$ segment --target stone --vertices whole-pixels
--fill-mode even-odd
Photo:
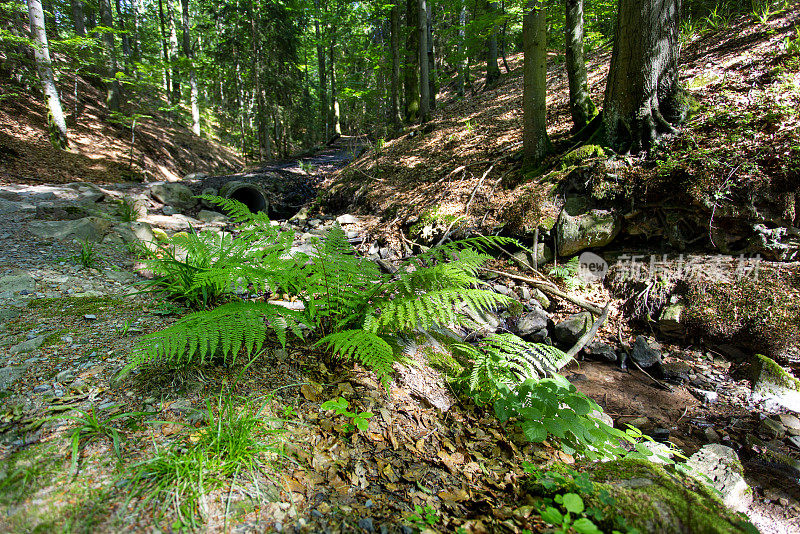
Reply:
[[[124,242],[129,243],[139,242],[150,243],[155,241],[155,236],[151,227],[148,223],[137,221],[136,222],[122,223],[115,225],[113,229],[120,235]]]
[[[532,299],[539,303],[544,310],[549,309],[551,303],[549,298],[544,292],[537,288],[533,288],[531,292],[532,294]]]
[[[174,215],[179,212],[174,207],[169,205],[165,205],[162,209],[162,214],[168,216]]]
[[[28,228],[33,235],[42,239],[56,239],[60,240],[69,239],[89,240],[97,242],[101,241],[106,234],[111,229],[112,225],[111,221],[95,217],[86,217],[81,219],[62,221],[31,221]]]
[[[512,255],[512,260],[524,269],[535,267],[539,267],[553,260],[553,253],[551,248],[544,243],[537,243],[535,251],[530,251],[524,250],[516,252]]]
[[[71,382],[75,379],[75,375],[74,371],[70,370],[66,370],[59,372],[56,376],[56,381],[63,384],[67,384]]]
[[[703,432],[705,438],[707,442],[712,443],[719,443],[721,440],[719,433],[715,429],[711,427],[706,427]]]
[[[206,196],[218,196],[219,191],[215,188],[211,187],[207,187],[201,190],[201,195]],[[200,199],[201,205],[206,208],[212,208],[212,209],[216,207],[216,205],[208,200],[204,199]]]
[[[608,426],[613,428],[614,424],[613,418],[604,412],[595,409],[590,412],[587,417],[595,419],[602,422]]]
[[[36,291],[36,280],[25,270],[13,269],[10,273],[0,277],[0,298],[9,298],[23,291],[32,292]]]
[[[555,325],[553,332],[554,339],[560,344],[564,346],[571,347],[575,345],[581,337],[591,329],[592,323],[592,317],[590,312],[582,312],[577,314],[572,315],[563,321]]]
[[[480,334],[485,335],[492,334],[496,332],[503,322],[494,312],[487,310],[475,311],[470,307],[466,307],[465,311],[471,320],[475,323],[474,327]]]
[[[358,527],[368,532],[374,532],[374,526],[372,518],[361,518],[358,522]]]
[[[723,445],[713,443],[706,445],[688,459],[686,465],[691,468],[690,473],[703,483],[709,485],[720,492],[723,503],[730,508],[734,510],[742,511],[749,507],[752,501],[752,491],[742,476],[743,468],[735,451],[731,448]]]
[[[193,208],[197,205],[198,200],[193,197],[193,193],[191,189],[185,185],[173,182],[155,183],[150,187],[148,192],[152,198],[163,204],[171,206],[180,211]]]
[[[592,359],[612,363],[617,363],[618,357],[613,347],[607,343],[597,342],[593,342],[586,346],[587,353]]]
[[[71,203],[43,204],[36,206],[35,218],[45,220],[74,220],[96,215],[98,210],[87,206],[70,202]]]
[[[694,388],[690,388],[690,392],[699,400],[706,406],[710,406],[714,404],[718,399],[718,393],[714,391],[707,390]]]
[[[780,422],[767,418],[760,421],[758,429],[760,434],[767,437],[769,439],[780,439],[784,437],[786,430]]]
[[[18,365],[16,366],[8,366],[0,368],[0,392],[7,390],[10,386],[24,374],[28,367],[25,365]]]
[[[52,387],[48,384],[41,384],[34,387],[33,390],[34,393],[43,393],[49,390]]]
[[[799,450],[800,450],[800,436],[796,435],[788,438],[787,443],[791,446]]]
[[[336,222],[341,225],[348,224],[359,224],[359,220],[354,216],[350,214],[344,214],[336,218]]]
[[[765,356],[756,354],[752,366],[752,388],[754,392],[763,398],[767,398],[788,409],[795,412],[800,412],[800,382],[781,367],[773,360]]]
[[[21,354],[33,351],[41,347],[45,340],[47,336],[41,335],[25,341],[10,347],[9,352],[11,354]]]
[[[4,215],[13,213],[19,211],[21,207],[22,203],[20,202],[0,199],[0,215]]]
[[[779,414],[772,417],[781,423],[786,430],[787,434],[794,436],[800,435],[800,419],[796,416],[792,414]]]
[[[662,310],[658,322],[658,328],[662,334],[670,336],[681,336],[684,332],[683,324],[681,322],[685,309],[685,305],[681,302],[666,305]]]
[[[636,363],[644,369],[647,369],[662,362],[662,356],[659,344],[653,340],[641,335],[636,338],[633,347],[631,357]]]
[[[652,462],[658,464],[666,464],[671,463],[670,459],[673,457],[673,453],[668,445],[657,441],[642,441],[641,446],[652,453],[647,459]]]
[[[571,256],[587,248],[602,247],[611,243],[621,230],[621,221],[612,210],[588,209],[585,202],[580,197],[569,197],[562,210],[555,228],[558,256]]]
[[[689,381],[689,375],[691,368],[685,361],[678,361],[676,362],[667,362],[662,365],[665,380],[669,381],[676,384],[683,384]]]
[[[182,214],[176,214],[171,216],[161,215],[149,214],[141,220],[153,226],[157,226],[170,231],[187,231],[194,227],[195,228],[201,224],[199,220]],[[153,228],[154,233],[158,239],[157,229]]]
[[[200,221],[208,223],[219,223],[226,224],[230,221],[229,217],[221,213],[213,211],[207,210],[201,210],[196,217]]]
[[[549,317],[545,311],[535,305],[532,311],[525,314],[518,319],[515,326],[515,333],[521,337],[526,338],[533,338],[540,340],[546,338],[548,334],[547,329]]]

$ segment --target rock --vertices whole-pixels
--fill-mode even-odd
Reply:
[[[652,462],[658,464],[666,464],[671,463],[670,460],[673,456],[673,453],[667,444],[656,441],[645,441],[640,444],[646,449],[652,453],[647,459]]]
[[[7,298],[12,297],[21,292],[34,292],[36,289],[36,282],[32,276],[26,271],[18,269],[14,269],[9,273],[0,277],[0,298]]]
[[[465,310],[471,320],[475,323],[474,328],[476,330],[483,336],[495,333],[503,322],[493,311],[485,310],[478,312],[467,306]]]
[[[97,215],[97,208],[89,208],[88,206],[72,203],[60,204],[41,204],[36,207],[35,218],[45,220],[74,220]]]
[[[684,329],[681,320],[686,306],[681,302],[666,305],[662,310],[658,322],[658,327],[662,334],[670,336],[679,336],[684,333]]]
[[[662,362],[662,356],[659,344],[645,336],[639,335],[636,339],[633,346],[631,357],[636,363],[644,369],[647,369]]]
[[[192,217],[180,214],[176,214],[171,216],[150,214],[143,218],[143,222],[149,223],[153,227],[160,227],[167,230],[174,231],[187,231],[192,227],[196,228],[201,224],[200,221]],[[157,229],[153,228],[153,232],[158,239]]]
[[[706,406],[710,406],[714,404],[718,399],[718,393],[714,391],[707,390],[695,388],[689,388],[690,392],[699,400]]]
[[[206,196],[218,196],[218,189],[211,187],[207,187],[201,190],[201,195]],[[206,208],[210,208],[212,209],[216,207],[215,204],[205,199],[200,199],[200,204]]]
[[[535,267],[541,266],[553,260],[553,253],[551,248],[544,243],[538,243],[535,251],[535,255],[525,250],[515,252],[512,256],[512,260],[522,268]]]
[[[22,205],[21,202],[0,199],[0,215],[10,214],[19,211]]]
[[[602,422],[608,426],[613,428],[614,424],[613,418],[604,412],[597,410],[592,410],[587,416],[587,417],[595,419]]]
[[[540,341],[547,337],[548,334],[547,329],[549,318],[548,314],[541,308],[534,306],[532,311],[525,314],[518,319],[515,326],[515,333],[521,337],[526,339]]]
[[[555,228],[558,256],[571,256],[584,249],[604,246],[610,243],[617,235],[621,229],[621,221],[611,210],[589,209],[580,197],[569,197],[562,210]]]
[[[350,214],[344,214],[336,218],[336,222],[341,225],[348,224],[359,224],[359,220],[354,216]]]
[[[374,532],[374,526],[372,518],[362,518],[358,520],[358,527],[368,532]]]
[[[544,292],[537,288],[533,288],[531,292],[532,294],[532,299],[539,303],[544,310],[548,309],[551,303],[549,298]]]
[[[673,383],[681,385],[689,381],[689,375],[691,368],[686,362],[682,361],[676,362],[669,362],[662,365],[665,380],[667,380]]]
[[[752,388],[754,392],[762,397],[769,399],[795,412],[800,412],[800,381],[793,377],[770,358],[756,354],[752,366]]]
[[[179,212],[173,207],[169,205],[165,205],[162,209],[162,214],[168,216],[174,215]]]
[[[614,348],[608,344],[600,342],[593,342],[586,346],[587,353],[592,359],[613,363],[617,362],[618,358]]]
[[[71,382],[75,379],[75,375],[74,371],[70,370],[66,370],[59,372],[56,376],[56,382],[64,384],[67,384]]]
[[[743,469],[736,452],[731,448],[720,444],[707,444],[687,460],[686,465],[693,470],[693,475],[697,474],[706,476],[696,476],[697,479],[720,492],[724,504],[734,510],[742,511],[749,507],[752,501],[752,492],[748,485],[742,477]]]
[[[719,433],[715,429],[711,427],[706,427],[703,432],[707,442],[712,443],[719,443],[721,440]]]
[[[768,418],[761,421],[758,426],[759,433],[767,437],[767,439],[780,439],[784,437],[786,430],[780,422]]]
[[[87,217],[79,219],[64,221],[31,221],[28,228],[33,235],[42,239],[56,239],[63,240],[68,238],[73,239],[86,240],[98,242],[102,240],[106,233],[110,230],[112,223],[108,220],[95,217]]]
[[[591,329],[592,323],[592,317],[590,312],[582,312],[571,316],[556,325],[553,332],[554,339],[561,345],[571,347],[576,344],[579,339]]]
[[[192,181],[202,180],[208,177],[209,176],[207,173],[203,172],[193,172],[195,173],[190,173],[183,177],[183,181],[191,182]]]
[[[779,421],[783,425],[786,430],[787,434],[792,436],[796,436],[800,435],[800,420],[797,416],[790,414],[780,414],[771,417]]]
[[[47,336],[41,335],[25,341],[11,347],[10,346],[9,353],[12,354],[21,354],[25,353],[30,352],[39,348],[44,342]]]
[[[791,446],[799,450],[800,450],[800,436],[796,435],[789,438],[788,437],[787,443]]]
[[[155,241],[155,236],[151,227],[148,223],[137,221],[136,222],[122,223],[115,225],[114,229],[126,243],[132,243],[137,242],[150,243]]]
[[[33,390],[34,393],[43,393],[49,390],[52,387],[48,384],[41,384],[34,387]]]
[[[24,374],[28,366],[24,365],[19,365],[17,366],[8,366],[0,368],[0,392],[7,390],[10,386]]]
[[[226,224],[230,221],[229,217],[221,213],[213,211],[207,210],[201,210],[196,217],[200,221],[208,223],[219,223]]]
[[[173,182],[153,184],[148,191],[151,197],[163,204],[171,206],[180,211],[190,209],[196,206],[198,201],[193,196],[192,190],[185,185]]]

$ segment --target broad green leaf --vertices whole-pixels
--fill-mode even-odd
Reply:
[[[564,517],[560,511],[553,507],[548,507],[542,512],[541,516],[542,520],[550,524],[557,525],[561,525],[563,521]]]
[[[563,496],[563,504],[567,511],[574,514],[579,514],[583,512],[585,508],[584,505],[583,500],[578,494],[574,493],[568,493]]]
[[[579,534],[602,534],[602,532],[592,521],[587,518],[580,518],[573,522],[572,526],[575,531]]]

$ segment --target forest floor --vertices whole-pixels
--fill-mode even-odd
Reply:
[[[150,370],[122,383],[113,381],[139,335],[167,326],[188,310],[150,293],[142,293],[137,261],[119,239],[107,239],[92,248],[97,263],[81,267],[82,242],[42,239],[31,232],[57,201],[99,194],[95,208],[117,226],[122,196],[143,195],[143,184],[110,184],[126,177],[126,130],[102,133],[90,127],[77,136],[75,153],[62,157],[51,151],[33,102],[14,104],[38,120],[27,124],[3,107],[0,141],[3,156],[0,213],[10,214],[0,233],[0,314],[2,470],[0,474],[0,530],[12,532],[53,532],[180,531],[195,513],[208,532],[414,532],[516,532],[545,530],[521,486],[523,457],[543,466],[575,459],[547,444],[532,445],[484,409],[461,397],[420,357],[419,365],[401,370],[387,393],[370,372],[355,368],[343,370],[308,347],[274,348],[251,367],[207,365],[182,372]],[[312,177],[342,205],[358,209],[356,222],[344,223],[359,238],[365,254],[372,244],[403,250],[399,231],[405,219],[438,205],[443,214],[461,214],[475,192],[471,212],[487,228],[493,227],[524,190],[500,187],[518,171],[510,156],[520,147],[521,115],[519,58],[509,58],[512,71],[500,85],[459,102],[448,95],[434,116],[431,133],[416,129],[366,154],[340,176],[329,173],[342,162],[342,150],[312,161]],[[567,379],[598,402],[617,424],[633,423],[648,431],[667,430],[671,441],[688,455],[711,440],[749,451],[748,436],[763,435],[764,408],[752,399],[749,382],[730,359],[704,346],[677,339],[662,345],[666,364],[679,368],[687,380],[664,389],[644,374],[606,363],[584,360],[564,370]],[[696,121],[707,124],[720,109],[759,113],[771,89],[776,63],[800,86],[800,65],[782,55],[780,42],[797,27],[800,12],[789,12],[762,26],[736,20],[732,28],[704,35],[685,46],[684,75],[706,104]],[[159,517],[159,506],[181,503],[128,501],[136,463],[161,455],[177,444],[185,455],[215,422],[233,427],[251,415],[268,422],[253,432],[265,447],[258,469],[231,472],[203,495],[183,494],[182,516]],[[164,133],[165,152],[139,155],[151,179],[169,179],[194,170],[234,179],[271,172],[307,173],[309,161],[273,163],[230,176],[242,163],[219,147],[202,147]],[[792,473],[745,456],[746,478],[755,491],[749,517],[764,532],[800,532],[800,487]],[[766,121],[756,135],[740,140],[765,157],[752,173],[764,172],[798,128],[790,107],[800,101],[796,91],[774,95],[789,111],[779,113],[780,122]],[[568,132],[565,76],[554,54],[548,107],[554,144],[564,147]],[[162,204],[145,198],[153,226],[168,231],[220,227],[226,223],[163,214]],[[616,346],[629,345],[636,334],[651,332],[625,321],[621,301],[616,301],[600,338]],[[344,418],[321,408],[323,401],[343,396],[353,412],[372,411],[367,431],[355,431]],[[96,414],[102,421],[115,416],[123,436],[118,463],[113,443],[93,421]],[[608,54],[591,58],[593,98],[600,101]],[[599,304],[616,299],[608,288],[592,284],[577,290],[582,298]],[[550,310],[556,322],[582,309],[555,299]],[[292,222],[299,233],[334,221],[332,213],[315,219]],[[696,138],[705,149],[723,150],[718,129]],[[76,471],[72,470],[73,435],[83,425]],[[717,402],[704,404],[698,391],[715,390]],[[75,181],[104,184],[101,189],[64,184]],[[515,291],[525,284],[495,280],[496,284]],[[150,133],[153,144],[162,135],[157,124]],[[213,161],[194,159],[206,149]],[[800,455],[781,443],[789,458]],[[776,269],[797,267],[776,262]]]

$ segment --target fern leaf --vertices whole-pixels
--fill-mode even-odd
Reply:
[[[392,370],[392,365],[396,360],[393,349],[387,341],[375,333],[359,329],[353,329],[327,335],[315,344],[318,345],[327,345],[331,351],[339,357],[348,360],[357,360],[366,366],[372,368],[383,383],[387,379]]]

